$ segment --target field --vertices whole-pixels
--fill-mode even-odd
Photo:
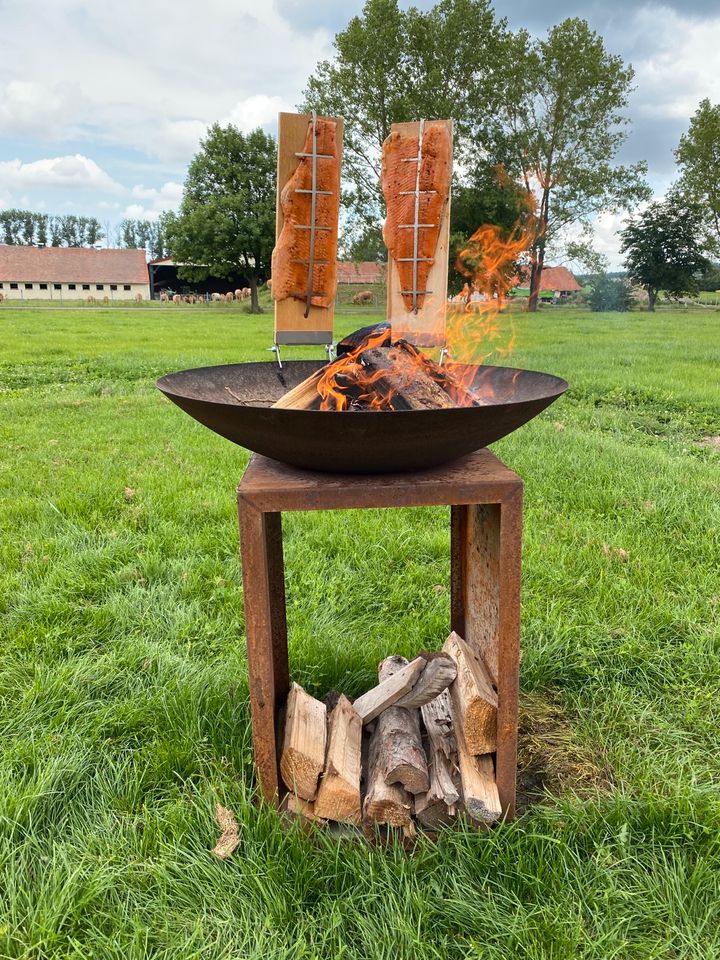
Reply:
[[[517,318],[518,344],[512,363],[565,376],[572,390],[543,415],[495,448],[526,480],[523,610],[523,812],[515,823],[483,834],[469,829],[418,842],[412,853],[283,829],[272,811],[254,805],[246,664],[234,492],[248,457],[168,404],[152,384],[161,373],[195,365],[270,358],[271,320],[234,310],[0,309],[0,430],[0,958],[72,958],[261,958],[265,960],[580,960],[709,960],[720,956],[720,452],[703,439],[720,434],[720,318],[711,310],[596,315],[565,308]],[[380,655],[441,645],[448,623],[447,512],[431,510],[288,516],[285,529],[292,673],[320,697],[332,686],[354,695],[371,684]],[[224,864],[208,854],[217,837],[215,802],[232,807],[241,823],[240,849]],[[341,333],[369,320],[341,315]]]

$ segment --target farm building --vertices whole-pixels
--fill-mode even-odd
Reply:
[[[582,290],[581,286],[570,271],[566,267],[558,266],[556,267],[545,267],[542,272],[540,288],[540,294],[549,294],[558,299],[565,299],[571,294]],[[513,291],[516,296],[529,296],[530,270],[522,272]]]
[[[46,247],[0,244],[0,294],[7,300],[46,300],[85,299],[90,296],[100,299],[107,297],[111,300],[135,300],[138,294],[144,299],[149,299],[148,271],[144,250]]]
[[[165,257],[150,261],[148,265],[151,299],[157,299],[161,293],[195,293],[199,294],[226,293],[239,288],[249,287],[249,279],[239,272],[230,278],[209,277],[204,280],[192,281],[180,279],[178,275],[178,269],[186,264],[178,263],[171,257]],[[257,286],[262,285],[260,279]]]
[[[350,262],[339,261],[337,265],[337,282],[341,284],[357,284],[366,286],[371,284],[384,282],[385,278],[386,264],[374,261]]]

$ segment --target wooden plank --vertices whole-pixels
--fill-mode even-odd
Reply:
[[[444,651],[452,657],[457,666],[457,677],[450,687],[450,694],[455,714],[462,726],[467,746],[471,754],[476,755],[494,752],[497,745],[497,715],[498,697],[493,687],[490,675],[479,653],[471,648],[454,630],[449,636],[444,646]]]
[[[332,343],[334,304],[328,308],[311,306],[307,317],[304,317],[306,303],[293,297],[275,301],[274,329],[276,342],[281,342],[285,334],[325,334],[327,339],[300,338],[295,342]],[[280,112],[278,119],[277,197],[276,202],[276,242],[285,223],[280,200],[282,190],[300,162],[295,153],[303,150],[311,115]],[[343,119],[339,117],[318,117],[336,122],[336,138],[339,164],[342,162]],[[337,199],[339,209],[339,195]]]
[[[286,707],[284,740],[280,763],[280,769],[283,780],[289,791],[296,793],[302,799],[312,801],[316,797],[318,781],[324,765],[326,738],[326,705],[307,694],[298,684],[292,683]]]
[[[365,725],[377,717],[386,709],[394,704],[412,689],[425,667],[426,663],[425,658],[417,657],[401,669],[381,681],[379,685],[366,692],[354,701],[353,706],[355,711],[360,715],[362,721]]]
[[[360,791],[361,761],[362,721],[347,698],[342,694],[330,716],[328,746],[324,769],[314,806],[315,817],[361,825],[361,795]]]
[[[387,316],[391,323],[392,341],[403,338],[419,346],[441,346],[445,344],[445,317],[447,306],[451,190],[444,211],[435,253],[435,260],[428,275],[427,288],[431,293],[425,297],[423,305],[416,314],[408,311],[400,293],[401,287],[397,266],[392,257],[388,255],[387,284]],[[391,131],[407,136],[417,136],[419,132],[419,121],[392,124]],[[453,124],[451,120],[445,120],[450,132],[452,150]]]

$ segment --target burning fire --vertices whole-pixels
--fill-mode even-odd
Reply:
[[[403,335],[412,342],[445,343],[447,358],[441,367],[426,353],[414,347],[409,347],[415,364],[448,392],[457,405],[462,406],[493,399],[472,386],[477,366],[494,354],[505,359],[515,346],[516,333],[512,315],[503,313],[508,293],[516,278],[518,260],[531,244],[536,230],[534,202],[529,193],[527,214],[509,232],[498,226],[487,223],[474,232],[457,258],[456,269],[468,278],[462,292],[449,303],[442,303],[437,309],[432,332],[406,333],[408,317],[403,318]],[[384,371],[371,371],[363,364],[362,355],[370,348],[388,346],[389,332],[384,329],[369,337],[353,350],[325,368],[318,384],[322,410],[346,410],[354,403],[365,409],[392,410],[393,390],[378,391],[373,388],[385,376]]]

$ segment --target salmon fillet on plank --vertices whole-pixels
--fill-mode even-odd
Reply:
[[[307,294],[311,231],[307,229],[298,229],[296,225],[309,226],[311,222],[311,193],[298,191],[310,191],[312,184],[312,161],[310,157],[301,157],[297,167],[281,191],[280,199],[284,222],[272,256],[272,291],[275,301],[292,297],[305,302]],[[336,122],[317,118],[315,127],[317,160],[316,165],[316,186],[318,193],[316,199],[315,224],[327,228],[315,232],[312,306],[330,307],[335,295],[340,177]],[[313,125],[310,121],[302,153],[312,153]]]
[[[397,267],[402,291],[425,291],[429,273],[433,263],[440,232],[440,226],[449,198],[452,162],[451,134],[446,123],[435,121],[425,121],[418,179],[418,165],[415,161],[419,147],[419,134],[409,136],[394,130],[384,142],[382,161],[382,187],[387,207],[387,217],[383,230],[384,241]],[[416,185],[419,189],[418,223],[434,225],[418,229],[418,246],[417,287],[413,289],[413,265],[409,258],[414,256],[414,230],[400,225],[415,223],[416,201]],[[408,311],[413,309],[412,293],[403,293],[403,300]],[[419,294],[416,301],[418,309],[423,306],[424,296]]]

